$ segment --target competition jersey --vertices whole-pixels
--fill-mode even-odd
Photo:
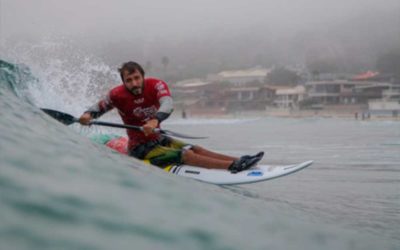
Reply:
[[[157,112],[160,106],[159,99],[166,96],[171,96],[167,85],[164,81],[154,78],[146,78],[144,81],[144,87],[141,95],[133,95],[123,84],[111,89],[106,97],[98,102],[95,106],[88,110],[95,119],[113,108],[116,108],[125,125],[143,126],[148,120],[154,119]],[[140,144],[155,140],[159,138],[159,134],[152,134],[145,136],[143,132],[131,129],[127,129],[127,133],[129,138],[128,148],[132,149]]]

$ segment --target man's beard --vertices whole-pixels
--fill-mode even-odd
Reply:
[[[139,87],[135,87],[130,89],[125,85],[125,88],[134,95],[138,95],[142,94],[143,90],[143,86]]]
[[[133,94],[136,95],[140,95],[142,92],[142,88],[140,87],[136,88],[133,88],[129,91]]]

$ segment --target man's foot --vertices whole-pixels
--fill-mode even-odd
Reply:
[[[246,159],[255,158],[259,158],[261,160],[263,158],[264,154],[264,152],[262,151],[258,152],[257,154],[253,155],[245,155],[240,158],[242,159]]]
[[[234,161],[228,169],[231,173],[236,173],[241,171],[246,170],[250,168],[255,165],[256,165],[257,162],[261,160],[261,158],[253,157],[255,158],[246,158],[248,159],[241,158],[239,159]]]

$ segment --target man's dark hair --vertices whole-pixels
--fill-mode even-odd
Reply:
[[[125,63],[117,70],[119,70],[120,76],[122,80],[123,81],[124,81],[123,74],[126,70],[129,74],[131,74],[137,71],[141,73],[142,77],[144,78],[145,73],[141,65],[135,62],[131,61]]]

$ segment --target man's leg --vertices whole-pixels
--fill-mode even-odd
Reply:
[[[207,150],[205,148],[195,145],[191,145],[190,149],[195,153],[199,155],[209,157],[207,158],[212,158],[225,161],[231,161],[231,162],[238,159],[237,157],[234,157],[226,155],[221,154]],[[190,145],[190,144],[184,142],[176,139],[168,137],[164,137],[162,144],[164,146],[170,147],[178,149],[182,149]]]
[[[163,167],[167,166],[171,164],[181,164],[183,163],[188,165],[200,167],[207,168],[228,169],[232,164],[234,160],[222,160],[205,156],[200,155],[189,149],[178,149],[159,145],[154,148],[146,155],[145,159],[149,159],[152,164],[158,166]]]
[[[229,169],[232,173],[236,173],[250,168],[250,167],[255,165],[260,159],[254,158],[243,159],[233,160],[223,160],[209,157],[197,154],[192,150],[186,150],[182,152],[182,162],[189,165],[212,169]]]
[[[225,169],[229,170],[233,173],[248,169],[256,163],[257,159],[251,159],[229,160],[223,160],[209,157],[197,154],[191,149],[179,149],[164,147],[159,145],[154,148],[146,155],[145,159],[149,159],[151,164],[159,166],[164,168],[172,164],[185,164],[198,167],[218,169]]]
[[[210,157],[199,154],[198,154],[192,150],[186,150],[182,152],[182,160],[184,164],[206,168],[223,169],[227,169],[232,165],[233,161],[228,159],[227,160],[215,158]]]
[[[195,154],[197,154],[203,156],[220,160],[227,161],[231,161],[238,160],[239,158],[226,155],[221,154],[207,150],[204,148],[196,145],[191,148]]]
[[[228,169],[232,171],[240,171],[246,169],[252,165],[256,164],[256,159],[242,159],[213,152],[205,149],[199,146],[194,146],[172,138],[164,137],[161,142],[162,148],[167,151],[170,151],[176,149],[180,150],[181,154],[180,160],[175,163],[183,163],[188,165],[201,167],[206,168]]]

